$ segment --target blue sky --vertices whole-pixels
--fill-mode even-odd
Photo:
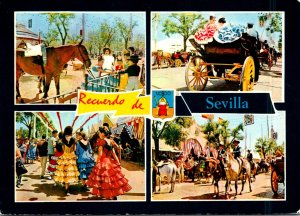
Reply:
[[[263,38],[267,36],[266,33],[267,33],[263,28],[259,26],[258,13],[259,12],[188,12],[191,13],[197,13],[201,14],[204,18],[208,20],[210,15],[213,14],[215,15],[217,20],[221,17],[225,17],[227,22],[227,24],[237,25],[241,25],[246,26],[248,22],[252,22],[254,24],[254,28],[258,31],[259,35],[263,37]],[[171,13],[167,12],[161,13],[157,12],[160,14],[160,20],[158,25],[157,40],[163,40],[167,38],[168,38],[162,31],[162,25],[164,21]],[[178,34],[175,34],[170,36],[173,38],[182,38],[182,36]],[[276,41],[278,40],[278,33],[273,34],[273,36]],[[154,36],[153,33],[154,33],[152,30],[152,40]],[[154,14],[153,12],[152,17]],[[153,24],[152,27],[153,29]]]
[[[272,125],[274,130],[278,135],[277,144],[285,143],[285,135],[286,127],[285,112],[280,111],[273,115],[266,115],[260,114],[254,115],[254,124],[246,126],[245,127],[247,131],[247,139],[246,143],[248,149],[254,150],[254,148],[257,138],[262,137],[268,137],[267,122],[269,122],[269,131]],[[219,117],[230,122],[229,127],[231,129],[244,122],[244,115],[238,114],[214,114],[214,121],[217,121]],[[201,114],[193,116],[198,124],[201,125],[205,124],[208,120],[201,117]],[[245,146],[245,138],[240,144],[243,149]]]
[[[130,18],[130,14],[132,14],[132,20],[138,22],[138,26],[133,29],[133,34],[145,34],[146,28],[145,12],[135,12],[131,13],[125,12],[92,12],[90,13],[85,13],[85,19],[86,37],[88,32],[97,29],[103,21],[109,22],[113,22],[115,18],[123,18],[121,19],[129,22]],[[50,27],[47,20],[47,16],[41,13],[31,12],[17,12],[15,18],[16,16],[16,23],[26,24],[24,25],[28,28],[28,19],[32,19],[32,25],[31,31],[36,33],[41,32],[46,33]],[[70,30],[72,33],[72,35],[79,34],[80,30],[82,27],[82,13],[77,12],[79,13],[75,13],[75,17],[70,24]]]

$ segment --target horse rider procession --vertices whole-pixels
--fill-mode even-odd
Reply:
[[[175,184],[178,178],[178,183],[185,182],[194,182],[194,178],[199,180],[194,183],[202,183],[201,178],[205,178],[208,184],[211,178],[214,186],[214,197],[219,197],[219,181],[225,180],[225,198],[229,199],[229,190],[231,181],[235,182],[235,196],[238,194],[237,189],[238,184],[237,183],[240,179],[242,182],[242,188],[240,193],[241,195],[247,180],[250,193],[252,190],[251,183],[255,181],[255,176],[257,175],[258,167],[258,163],[253,162],[253,155],[250,149],[247,150],[247,157],[242,157],[242,150],[240,146],[240,140],[234,139],[228,146],[226,150],[224,142],[220,142],[217,149],[207,146],[205,150],[201,149],[202,150],[195,153],[194,147],[188,152],[182,152],[176,155],[172,159],[168,154],[164,153],[160,155],[159,161],[153,160],[152,166],[153,176],[153,193],[156,194],[156,186],[159,186],[159,192],[161,182],[171,183],[171,188],[170,193],[174,192]],[[182,166],[184,171],[180,172]],[[192,181],[188,180],[192,178]]]

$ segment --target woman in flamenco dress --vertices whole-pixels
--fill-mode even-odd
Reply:
[[[131,190],[132,188],[128,183],[128,179],[126,179],[124,175],[121,171],[121,167],[118,158],[115,153],[113,147],[105,140],[107,135],[107,131],[101,126],[98,131],[99,137],[96,144],[96,148],[98,148],[98,153],[97,162],[89,176],[87,183],[86,181],[87,186],[91,187],[92,189],[91,193],[94,195],[99,196],[105,199],[109,200],[117,200],[117,196],[121,195]]]
[[[216,31],[217,31],[217,27],[215,23],[216,19],[217,18],[213,15],[212,14],[209,18],[209,22],[206,24],[204,29],[200,29],[199,31],[195,33],[194,37],[198,43],[204,43],[211,42]]]
[[[56,170],[54,176],[54,180],[55,182],[64,183],[65,185],[65,192],[68,196],[69,192],[69,187],[70,183],[78,183],[78,180],[79,172],[77,168],[76,162],[76,158],[77,158],[75,154],[76,148],[76,142],[75,138],[72,137],[72,133],[73,129],[71,126],[67,126],[64,130],[64,132],[62,140],[62,146],[63,154],[58,158],[57,163]]]

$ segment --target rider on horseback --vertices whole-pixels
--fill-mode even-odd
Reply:
[[[247,155],[247,160],[249,161],[251,168],[252,171],[254,169],[253,156],[250,149],[249,148]]]
[[[226,158],[226,152],[224,148],[224,143],[222,142],[220,142],[218,152],[218,158],[220,162],[220,166],[222,170],[223,175],[221,176],[225,177],[225,172],[224,165]]]
[[[243,160],[239,157],[241,157],[241,147],[239,145],[240,141],[236,140],[233,140],[233,151],[234,157],[243,168]]]

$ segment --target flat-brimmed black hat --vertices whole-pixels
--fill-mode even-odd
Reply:
[[[127,59],[133,61],[137,61],[141,59],[138,55],[132,55]]]
[[[241,142],[237,140],[233,140],[233,143],[235,143],[239,144]]]

